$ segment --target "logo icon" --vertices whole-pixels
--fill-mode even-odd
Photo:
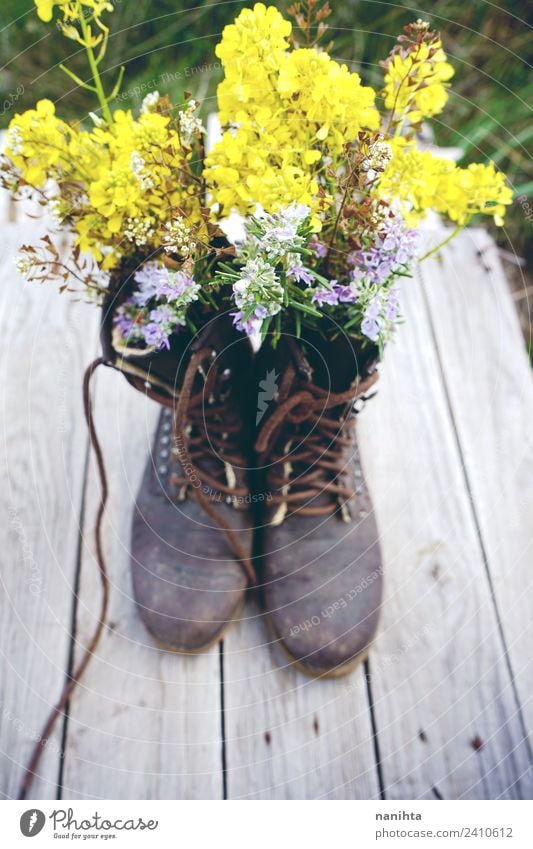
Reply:
[[[278,390],[277,380],[279,376],[274,369],[266,372],[265,378],[259,382],[259,388],[256,421],[257,426],[267,411],[269,402],[275,398]]]
[[[22,814],[20,821],[20,828],[23,835],[27,837],[33,837],[40,833],[45,824],[46,818],[44,813],[37,809],[31,809]]]

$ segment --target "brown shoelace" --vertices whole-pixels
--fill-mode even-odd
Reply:
[[[338,510],[339,504],[350,500],[356,493],[342,482],[345,450],[352,444],[347,429],[350,410],[356,399],[365,399],[366,394],[378,378],[377,372],[342,393],[333,393],[307,380],[302,381],[292,361],[286,369],[280,388],[277,406],[262,428],[255,446],[261,464],[269,463],[268,482],[274,492],[270,504],[286,506],[286,515],[296,512],[303,516],[331,515]],[[326,492],[331,496],[327,504],[309,504]],[[327,413],[338,408],[347,410],[340,416],[333,417]]]
[[[203,349],[192,354],[186,370],[180,392],[174,394],[175,401],[167,400],[162,403],[174,407],[174,436],[181,439],[180,460],[182,466],[188,464],[197,476],[211,487],[235,496],[248,494],[246,489],[234,489],[220,481],[219,476],[211,476],[197,466],[198,462],[206,456],[206,433],[201,434],[208,418],[203,412],[209,408],[210,434],[213,446],[219,450],[227,463],[237,462],[239,458],[235,452],[238,433],[238,421],[223,422],[222,404],[205,406],[205,398],[209,399],[214,390],[218,374],[214,368],[208,368],[206,382],[202,391],[193,395],[193,387],[199,369],[212,360],[211,349]],[[103,356],[93,361],[86,370],[83,381],[83,400],[90,441],[96,459],[101,491],[95,526],[96,558],[100,576],[102,591],[100,612],[91,640],[83,652],[80,660],[67,675],[67,679],[59,699],[50,712],[34,747],[21,781],[18,799],[27,797],[47,741],[76,687],[79,683],[97,647],[106,624],[109,599],[109,579],[103,549],[101,531],[108,495],[108,485],[102,450],[94,424],[91,395],[91,383],[98,366],[108,364]],[[240,543],[236,533],[213,507],[211,499],[197,489],[193,489],[194,496],[225,535],[230,546],[243,568],[251,584],[255,587],[257,580],[252,563]],[[195,437],[187,437],[186,432],[189,425],[196,426],[199,432]],[[161,397],[151,392],[146,393],[161,403]]]
[[[189,467],[208,489],[209,493],[205,494],[201,488],[190,487],[190,476],[173,473],[170,481],[179,488],[187,487],[205,511],[223,531],[231,548],[242,566],[252,587],[257,584],[257,578],[252,564],[241,544],[235,531],[212,505],[221,492],[230,498],[245,497],[249,488],[233,486],[224,478],[227,466],[242,465],[242,458],[239,454],[238,445],[241,432],[241,419],[220,396],[220,372],[212,366],[212,351],[208,348],[194,352],[188,365],[175,409],[173,432],[173,443],[180,446],[175,452],[183,469]],[[218,475],[205,470],[205,462],[213,458],[219,467]],[[205,376],[205,383],[199,391],[194,392],[194,382],[199,372]]]

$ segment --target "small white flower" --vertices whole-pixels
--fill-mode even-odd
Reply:
[[[370,183],[374,181],[378,175],[378,172],[383,172],[392,158],[392,149],[390,144],[380,139],[370,147],[368,155],[361,164],[361,170],[366,173],[366,182]]]
[[[146,163],[142,156],[137,151],[133,151],[130,158],[130,167],[133,173],[138,180],[142,189],[146,190],[154,187],[154,183],[151,177],[146,171]]]
[[[21,153],[23,149],[23,142],[24,144],[22,133],[19,127],[15,126],[10,128],[7,132],[6,140],[8,149],[15,155],[17,155]]]
[[[187,224],[183,217],[179,216],[172,221],[165,224],[164,232],[162,238],[162,243],[164,248],[167,253],[176,253],[185,258],[189,257],[196,247],[196,243],[192,236],[191,228]]]
[[[143,114],[154,112],[160,100],[160,95],[158,91],[153,91],[155,92],[148,93],[144,98],[142,102],[140,112]]]
[[[150,219],[143,220],[139,219],[127,218],[124,235],[128,240],[140,247],[146,245],[150,238],[153,237],[155,232]]]
[[[185,110],[181,110],[178,115],[178,121],[180,138],[182,143],[186,145],[190,145],[195,135],[199,133],[205,133],[206,131],[200,118],[194,114],[199,105],[198,102],[193,100],[189,104]]]
[[[52,218],[53,222],[56,226],[61,226],[67,216],[67,210],[64,203],[60,197],[55,197],[48,200],[48,208]]]
[[[25,279],[29,279],[31,275],[32,270],[34,266],[34,262],[32,258],[28,255],[24,253],[19,253],[15,263],[17,270]]]

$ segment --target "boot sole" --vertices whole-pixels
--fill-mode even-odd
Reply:
[[[309,678],[314,679],[333,679],[343,677],[351,672],[358,666],[366,661],[373,641],[358,655],[345,663],[333,668],[328,667],[311,669],[304,664],[293,655],[289,650],[275,627],[270,614],[264,614],[269,627],[276,638],[279,646],[292,665]]]

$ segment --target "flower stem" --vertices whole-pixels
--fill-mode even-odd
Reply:
[[[89,40],[91,36],[90,27],[82,14],[79,19],[81,31],[85,42],[85,47],[93,79],[97,97],[101,106],[104,117],[109,124],[113,124],[113,118],[103,86],[101,79],[97,61],[93,49],[90,45]]]
[[[446,238],[435,247],[431,249],[420,258],[419,258],[418,262],[422,262],[438,252],[453,239],[464,229],[465,225],[463,224],[457,226]]]

